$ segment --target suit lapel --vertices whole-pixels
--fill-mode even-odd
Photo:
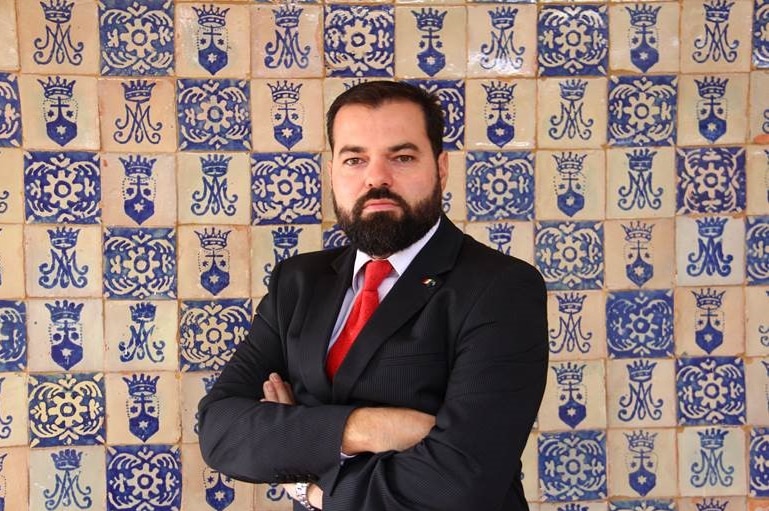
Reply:
[[[404,274],[398,280],[361,331],[341,365],[334,379],[332,395],[332,403],[342,403],[346,402],[355,384],[380,346],[410,318],[419,311],[442,284],[442,275],[453,267],[462,243],[463,233],[447,218],[442,216],[440,226],[433,237],[417,255]]]

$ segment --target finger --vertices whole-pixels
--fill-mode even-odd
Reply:
[[[291,499],[295,499],[296,495],[295,486],[295,484],[285,483],[281,485],[283,489],[284,489]]]
[[[288,388],[288,384],[282,380],[278,374],[274,373],[270,375],[270,382],[274,387],[277,398],[277,402],[284,404],[293,404],[293,399],[290,392]]]
[[[275,385],[269,380],[264,382],[263,386],[264,400],[270,402],[279,402],[277,393],[275,389]]]

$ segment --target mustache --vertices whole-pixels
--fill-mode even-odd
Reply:
[[[407,202],[399,195],[393,192],[389,189],[385,187],[378,188],[372,188],[357,200],[354,206],[353,211],[354,215],[361,216],[365,203],[370,200],[387,199],[397,203],[404,211],[407,211],[409,207]]]

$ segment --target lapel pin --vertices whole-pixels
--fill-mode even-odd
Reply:
[[[431,278],[427,277],[429,278],[425,278],[422,280],[422,284],[427,287],[433,287],[437,285],[437,281],[435,279]]]

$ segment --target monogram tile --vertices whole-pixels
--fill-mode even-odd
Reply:
[[[609,428],[620,427],[655,428],[676,426],[675,362],[671,359],[642,359],[628,360],[607,360],[607,377],[606,381],[607,395],[607,417]]]
[[[27,309],[24,301],[0,300],[0,329],[3,348],[0,352],[0,371],[11,371],[24,370],[27,364],[27,349],[28,344],[27,329]]]
[[[254,503],[255,509],[270,511],[289,511],[293,509],[293,502],[286,491],[279,484],[258,484],[254,486]]]
[[[612,76],[610,80],[608,100],[608,137],[610,145],[623,146],[669,146],[676,143],[677,76]]]
[[[174,372],[133,372],[129,373],[110,373],[105,376],[105,387],[109,397],[106,404],[107,418],[107,442],[111,444],[173,443],[179,442],[181,436],[179,383]]]
[[[681,69],[682,73],[745,71],[749,71],[751,58],[750,46],[751,48],[750,36],[746,28],[752,26],[752,0],[727,1],[723,0],[695,0],[682,4],[681,18],[688,21],[681,26]]]
[[[30,375],[28,385],[30,447],[44,447],[103,444],[105,436],[105,397],[103,377],[101,373],[51,373],[47,374]]]
[[[741,510],[746,509],[746,499],[743,497],[708,497],[686,498],[678,499],[679,511],[724,511]]]
[[[605,75],[608,67],[608,54],[609,38],[607,5],[572,5],[570,6],[544,6],[539,13],[538,28],[538,52],[539,72],[540,76],[564,76]]]
[[[449,151],[463,149],[465,140],[465,85],[463,80],[407,80],[407,82],[417,86],[438,98],[445,114],[444,118],[443,149]]]
[[[7,73],[0,73],[0,111],[4,112],[0,120],[0,148],[7,147],[20,147],[22,139],[22,116],[18,80],[18,75]]]
[[[171,152],[177,150],[174,85],[171,79],[99,79],[99,101],[102,150],[114,152]]]
[[[14,148],[0,148],[0,158],[3,162],[3,167],[0,171],[0,224],[13,223],[24,223],[24,178],[23,171],[24,163],[23,150]]]
[[[62,73],[95,74],[99,73],[99,24],[96,0],[71,1],[49,0],[38,2],[17,1],[18,39],[22,70],[26,73]]]
[[[746,142],[748,123],[748,74],[722,74],[720,75],[682,75],[679,88],[678,131],[678,144],[683,145],[738,144]]]
[[[602,218],[605,210],[605,191],[606,173],[604,152],[600,150],[558,151],[546,151],[542,150],[537,152],[536,179],[537,190],[536,199],[536,219],[578,220]]]
[[[769,426],[769,358],[746,358],[745,363],[746,397],[746,415],[748,424],[755,425]]]
[[[758,144],[765,144],[769,143],[769,100],[764,92],[769,86],[769,71],[757,71],[750,74],[750,107],[749,111],[750,119],[749,140]],[[769,1],[766,8],[767,16],[769,16]],[[769,27],[769,18],[766,25]],[[767,51],[769,55],[769,45]]]
[[[769,355],[769,318],[767,318],[765,312],[769,306],[769,287],[750,286],[745,288],[745,332],[746,346],[745,353],[749,356],[765,356]]]
[[[389,5],[329,5],[325,7],[324,26],[324,53],[327,75],[334,77],[392,77],[394,72],[394,8]]]
[[[150,156],[144,156],[136,154],[126,154],[106,153],[101,155],[102,195],[112,199],[102,201],[102,211],[103,221],[105,225],[131,227],[144,226],[151,227],[173,225],[177,219],[177,209],[176,205],[177,195],[174,191],[177,187],[176,178],[175,157],[170,154],[158,154]]]
[[[606,432],[594,430],[583,430],[574,432],[556,433],[540,432],[538,440],[540,488],[543,501],[599,500],[605,498],[607,493],[606,474]]]
[[[322,151],[324,147],[324,137],[322,129],[324,118],[322,109],[323,99],[322,80],[255,80],[250,84],[254,100],[254,107],[252,113],[252,121],[254,128],[254,150],[264,152],[287,151]]]
[[[551,362],[545,393],[537,418],[539,431],[598,429],[606,428],[607,421],[605,404],[606,400],[604,383],[605,379],[604,362],[600,360],[591,361],[571,362]]]
[[[198,441],[199,428],[198,417],[198,403],[210,390],[218,378],[220,372],[200,371],[195,372],[186,372],[181,374],[181,412],[182,442],[187,443],[193,443],[195,447],[199,452]]]
[[[600,291],[548,293],[548,332],[550,357],[550,361],[600,359],[606,357],[606,324],[603,317],[598,314],[589,314],[588,311],[605,310],[605,295]]]
[[[102,290],[102,265],[100,252],[101,240],[101,228],[97,226],[57,226],[29,225],[25,227],[24,257],[27,295],[31,297],[66,296],[73,297],[100,297]]]
[[[147,301],[105,300],[104,307],[105,367],[107,371],[162,371],[175,370],[178,366],[178,349],[176,341],[178,326],[177,302],[171,300]]]
[[[249,265],[250,261],[249,238],[250,230],[248,226],[216,225],[218,226],[180,226],[178,234],[179,252],[178,260],[179,275],[184,276],[179,282],[179,297],[184,298],[234,298],[248,296],[250,292]]]
[[[698,218],[678,216],[676,220],[676,250],[677,284],[685,286],[742,284],[745,276],[745,226],[742,219],[723,216],[709,216]]]
[[[145,0],[141,3],[129,0],[99,0],[99,31],[101,43],[101,75],[126,76],[171,75],[174,71],[174,3],[170,0]]]
[[[643,290],[639,291],[618,291],[609,293],[606,305],[607,338],[609,358],[664,358],[671,357],[674,352],[674,303],[672,290]]]
[[[676,458],[670,454],[676,452],[676,430],[672,428],[656,429],[612,429],[607,432],[607,447],[609,467],[609,495],[627,495],[636,498],[648,498],[663,497],[678,494],[677,477],[669,477],[677,471]]]
[[[22,109],[25,113],[24,126],[24,147],[52,150],[98,150],[100,146],[97,82],[96,78],[68,75],[22,75],[19,82],[21,95]]]
[[[532,222],[514,221],[501,221],[497,222],[468,222],[465,227],[465,233],[471,236],[480,242],[505,254],[514,256],[533,264],[534,229]]]
[[[48,372],[65,371],[101,371],[104,367],[104,339],[102,326],[104,319],[102,301],[98,299],[76,300],[61,299],[51,300],[35,300],[28,300],[28,363],[30,371]]]
[[[321,6],[308,4],[286,4],[282,5],[262,5],[251,7],[251,73],[253,77],[275,78],[320,77],[324,76],[323,45],[323,18]],[[356,33],[348,33],[346,42],[357,48],[363,39],[354,38]],[[341,33],[337,32],[336,37],[342,37]]]
[[[180,358],[180,367],[182,371],[219,371],[231,357],[236,347],[246,336],[250,327],[252,315],[250,299],[224,299],[220,300],[186,300],[181,303],[179,328]]]
[[[675,511],[677,508],[674,500],[670,499],[645,499],[641,500],[614,500],[609,503],[609,511]]]
[[[182,509],[192,511],[224,510],[231,511],[249,511],[253,509],[254,487],[255,485],[235,480],[207,466],[202,459],[198,445],[182,445],[181,450],[181,457],[183,469],[182,492]]]
[[[744,315],[745,305],[742,287],[724,287],[678,288],[675,293],[676,313],[675,335],[676,339],[676,355],[682,357],[712,355],[722,356],[727,355],[742,355],[745,351],[745,324]]]
[[[606,286],[610,289],[651,289],[672,288],[675,277],[675,267],[668,262],[674,260],[675,254],[674,222],[672,218],[651,220],[609,221],[605,222]]]
[[[23,268],[19,268],[18,262],[23,260],[23,229],[22,225],[8,225],[0,226],[0,298],[24,298],[25,294],[25,277]]]
[[[28,441],[26,424],[27,414],[27,395],[26,391],[27,381],[27,375],[23,373],[0,373],[0,446],[5,447],[16,445],[26,445]]]
[[[653,149],[647,148],[613,148],[606,151],[607,169],[607,205],[606,214],[607,218],[646,218],[673,217],[675,213],[675,148],[658,147]]]
[[[749,460],[750,496],[764,497],[769,496],[769,479],[764,467],[766,458],[769,453],[769,428],[751,428],[750,433]]]
[[[176,237],[174,228],[125,228],[115,227],[105,229],[103,246],[104,262],[104,294],[106,298],[121,299],[152,299],[175,298],[177,286],[176,249]]]
[[[24,171],[26,220],[31,223],[62,223],[89,224],[100,223],[101,207],[100,168],[98,154],[89,152],[27,152],[25,156]]]
[[[537,135],[538,147],[563,149],[578,148],[600,148],[606,143],[607,101],[606,87],[608,82],[603,78],[578,78],[562,79],[550,78],[540,80],[538,84],[538,112]]]
[[[473,29],[468,31],[467,72],[468,77],[487,77],[534,76],[537,69],[537,41],[536,37],[537,11],[535,5],[469,5],[467,9],[467,26]]]
[[[466,220],[467,216],[466,185],[465,154],[461,152],[448,152],[448,175],[446,187],[443,192],[442,199],[442,203],[443,213],[447,215],[453,222],[460,222]],[[327,194],[330,189],[330,184],[324,181],[322,185]],[[325,213],[326,209],[324,203],[324,218],[328,217]],[[325,178],[328,173],[324,173]]]
[[[4,503],[8,509],[23,511],[28,511],[29,474],[28,469],[28,457],[29,449],[25,447],[18,447],[0,449],[0,485],[3,489]]]
[[[764,285],[769,284],[769,253],[766,249],[767,243],[769,243],[769,216],[747,217],[746,250],[747,259],[746,263],[747,281],[749,285]]]
[[[126,503],[136,509],[152,509],[156,511],[174,511],[180,509],[182,484],[181,455],[179,448],[171,445],[159,445],[113,446],[107,448],[106,461],[107,511],[121,511],[126,509]]]
[[[320,155],[315,153],[253,153],[251,161],[252,182],[251,187],[252,221],[253,225],[270,225],[286,223],[301,224],[320,223],[321,218],[320,161]]]
[[[535,138],[537,81],[533,79],[508,80],[467,80],[466,85],[466,107],[468,111],[482,113],[482,115],[470,115],[466,117],[466,141],[468,149],[474,150],[534,148]]]
[[[769,3],[765,0],[756,0],[754,5],[753,26],[753,53],[752,57],[753,65],[757,68],[769,68]]]
[[[745,425],[745,385],[744,362],[741,358],[727,357],[694,357],[676,359],[676,383],[678,398],[678,422],[682,425]]]
[[[35,449],[30,451],[29,468],[30,485],[29,502],[31,509],[61,510],[74,509],[102,509],[106,506],[104,452],[104,446],[85,446],[75,448],[71,447],[51,449]]]
[[[456,78],[464,76],[466,72],[467,54],[466,40],[452,35],[465,32],[467,25],[467,11],[465,7],[448,7],[444,8],[412,6],[408,7],[395,7],[395,75],[409,78],[420,77]]]
[[[228,5],[212,3],[177,4],[175,9],[177,30],[176,59],[176,72],[178,76],[193,77],[246,77],[250,71],[250,14],[248,5]]]
[[[271,274],[277,264],[283,260],[296,254],[318,250],[322,249],[321,229],[319,224],[314,225],[281,225],[252,227],[251,234],[251,268],[255,271],[251,271],[251,296],[258,297],[266,294]]]
[[[251,150],[250,88],[248,80],[234,79],[178,79],[177,84],[177,113],[179,125],[179,150],[217,151],[221,150],[234,151]]]
[[[466,153],[466,187],[467,219],[471,221],[520,220],[532,220],[534,216],[535,180],[535,157],[533,152],[526,151],[516,152],[487,152],[476,151]]]
[[[177,153],[178,218],[180,223],[187,224],[216,223],[248,225],[251,219],[250,188],[251,177],[249,155],[244,153],[214,154],[184,153]]]
[[[19,60],[18,43],[18,36],[16,16],[15,0],[0,0],[0,49],[0,69],[7,70],[18,70],[20,64]]]
[[[746,448],[745,434],[741,428],[728,428],[720,427],[692,428],[681,429],[678,434],[678,448],[680,492],[684,496],[702,496],[705,492],[708,496],[746,494],[746,475],[745,470]]]
[[[674,3],[652,3],[644,2],[627,5],[611,5],[608,10],[611,21],[609,25],[610,47],[609,57],[611,69],[616,72],[647,73],[676,73],[679,69],[679,6]]]
[[[603,241],[603,223],[590,221],[572,222],[552,222],[536,222],[535,227],[535,257],[536,265],[543,276],[549,290],[576,290],[599,289],[603,286],[604,276]]]

